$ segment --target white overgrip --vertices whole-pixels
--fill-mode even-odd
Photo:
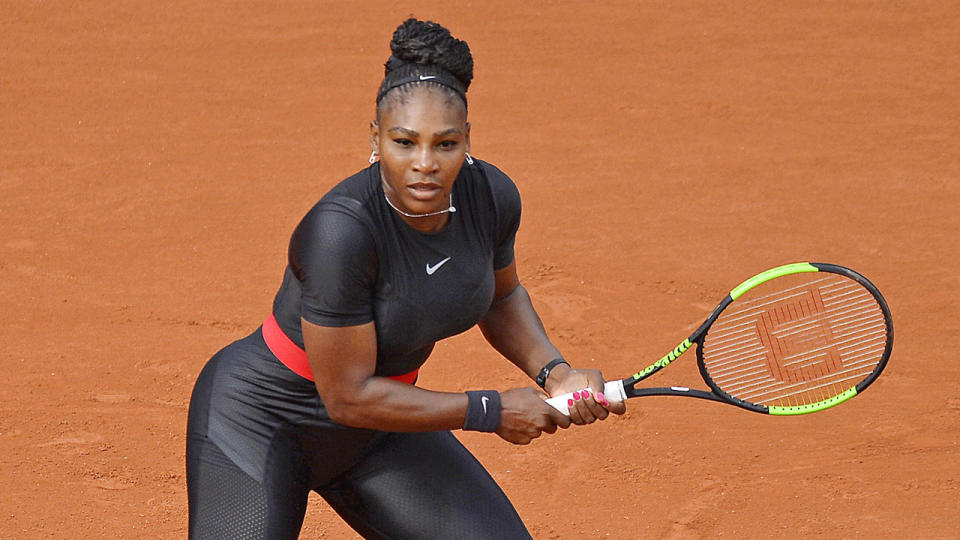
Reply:
[[[606,381],[603,392],[606,399],[611,402],[625,401],[626,397],[622,380]],[[572,399],[573,393],[572,392],[557,396],[546,399],[546,402],[561,412],[565,414],[569,415],[568,401]],[[594,389],[589,389],[592,394]]]

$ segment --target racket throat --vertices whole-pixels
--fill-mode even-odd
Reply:
[[[692,341],[688,338],[671,351],[656,362],[643,370],[633,375],[632,380],[628,379],[628,381],[635,383],[648,377],[671,363],[686,351],[693,345]]]

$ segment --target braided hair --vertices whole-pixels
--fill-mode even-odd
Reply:
[[[448,30],[437,23],[409,18],[395,30],[390,45],[392,54],[385,64],[385,75],[377,95],[377,115],[396,100],[401,100],[414,88],[427,86],[444,90],[450,98],[460,98],[466,110],[466,92],[473,78],[473,59],[467,43],[452,36]]]

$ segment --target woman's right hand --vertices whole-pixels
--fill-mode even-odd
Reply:
[[[545,402],[540,391],[528,387],[512,389],[501,393],[501,415],[500,424],[496,431],[500,437],[511,443],[525,445],[530,443],[532,439],[539,437],[543,432],[554,433],[558,427],[565,429],[571,425],[570,418]]]

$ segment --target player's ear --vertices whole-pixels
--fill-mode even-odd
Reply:
[[[379,150],[379,141],[380,137],[379,132],[379,127],[378,123],[376,119],[370,121],[370,147],[371,151],[378,152]]]

